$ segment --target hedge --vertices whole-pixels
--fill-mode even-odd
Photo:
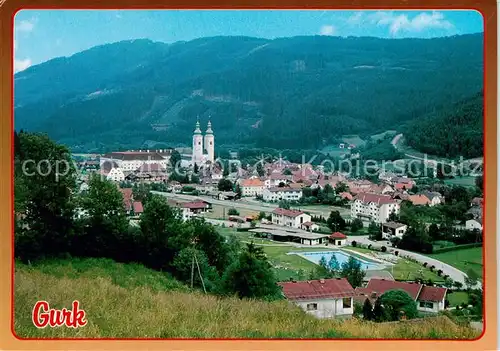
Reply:
[[[433,254],[459,250],[463,249],[479,247],[482,247],[483,243],[481,242],[482,243],[477,243],[465,244],[448,247],[441,248],[435,249],[433,250]]]

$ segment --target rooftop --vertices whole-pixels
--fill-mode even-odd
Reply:
[[[288,300],[299,300],[339,298],[350,297],[355,296],[355,291],[345,278],[334,278],[336,279],[313,280],[309,281],[287,282],[283,282],[277,283],[282,287],[284,296],[285,295]]]
[[[361,201],[364,203],[375,203],[378,205],[388,204],[395,203],[395,202],[390,196],[382,195],[367,193],[359,193],[356,197],[356,199]]]
[[[295,210],[279,208],[276,208],[273,212],[274,214],[281,215],[289,217],[296,217],[301,215],[305,213],[304,212],[299,210]]]

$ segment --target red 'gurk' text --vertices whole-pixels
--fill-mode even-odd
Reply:
[[[44,328],[48,326],[53,327],[59,327],[64,325],[67,327],[76,328],[85,326],[88,322],[85,318],[85,311],[79,308],[79,301],[73,301],[71,310],[64,308],[61,310],[50,308],[49,303],[45,301],[38,301],[33,308],[32,317],[33,324],[38,328]]]

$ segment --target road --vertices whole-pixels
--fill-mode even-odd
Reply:
[[[270,212],[276,208],[276,204],[263,203],[256,200],[251,199],[227,200],[223,200],[215,199],[209,196],[201,195],[196,196],[176,193],[168,193],[166,192],[150,191],[154,194],[165,196],[169,198],[190,201],[197,199],[202,199],[207,201],[214,205],[218,205],[226,207],[233,207],[237,209],[244,209],[258,212],[262,211],[266,212]],[[301,207],[301,210],[306,211],[314,215],[321,215],[326,218],[327,218],[332,210],[339,210],[342,216],[347,217],[350,211],[344,208],[340,208],[326,205],[324,209],[319,209],[316,207]]]
[[[400,256],[407,256],[412,258],[423,264],[425,261],[430,266],[435,265],[436,271],[440,269],[443,271],[443,275],[448,275],[452,280],[460,282],[465,286],[465,278],[468,276],[463,272],[450,265],[430,257],[417,253],[405,250],[397,249]],[[384,246],[388,247],[389,252],[392,252],[396,250],[388,246],[386,241],[380,241],[378,242],[370,240],[367,236],[356,236],[348,240],[348,245],[352,240],[365,245],[371,244],[373,248],[374,247],[380,248],[380,247]],[[475,288],[481,288],[480,284]]]

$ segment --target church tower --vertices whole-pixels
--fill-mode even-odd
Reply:
[[[213,165],[214,161],[214,137],[212,129],[210,120],[209,119],[205,136],[204,137],[204,145],[208,155],[208,159]]]
[[[197,121],[193,136],[192,159],[192,167],[193,165],[193,168],[196,163],[200,167],[203,159],[203,137],[201,132],[200,125],[199,121]]]

